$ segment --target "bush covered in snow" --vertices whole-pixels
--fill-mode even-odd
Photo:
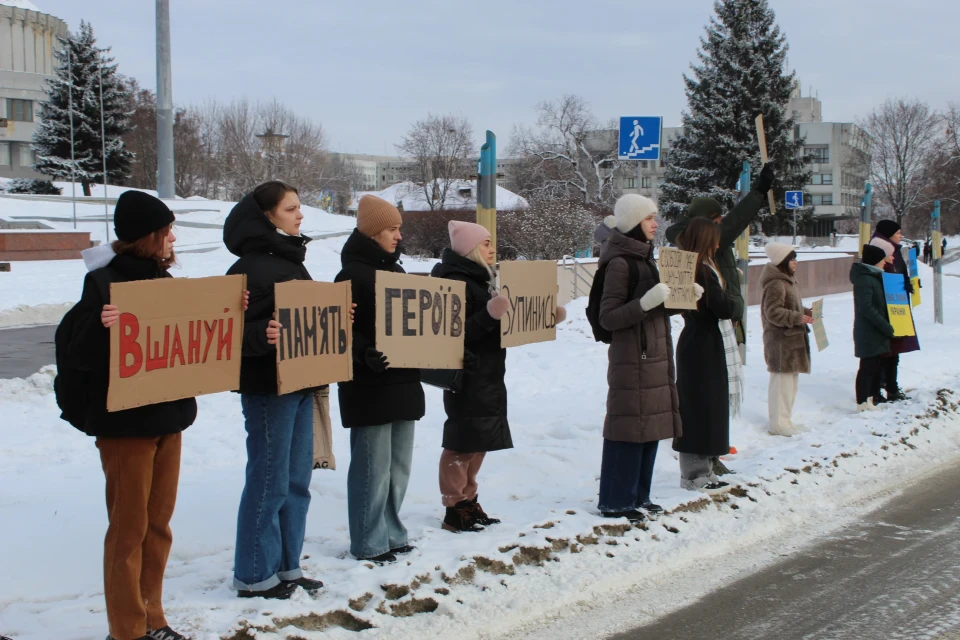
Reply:
[[[6,193],[17,194],[59,195],[62,195],[62,189],[56,186],[50,181],[39,179],[15,179],[8,184],[5,190]]]

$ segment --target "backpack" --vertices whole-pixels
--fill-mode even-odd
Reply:
[[[606,270],[610,263],[600,266],[594,276],[590,292],[586,315],[596,341],[608,344],[612,342],[612,333],[601,326],[599,321],[600,307],[604,286]],[[639,282],[639,268],[636,260],[626,259],[629,271],[628,284],[628,301],[632,298]]]
[[[62,412],[60,417],[82,432],[86,433],[85,424],[90,411],[90,394],[89,389],[93,372],[77,367],[69,356],[69,347],[76,334],[76,326],[80,313],[77,302],[64,316],[55,332],[55,360],[57,368],[57,374],[54,380],[54,392],[57,403]],[[109,290],[111,281],[108,267],[90,272],[90,276],[99,289],[102,301],[110,300]]]

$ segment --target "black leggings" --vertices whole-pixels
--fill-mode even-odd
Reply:
[[[888,358],[881,356],[860,359],[860,365],[856,379],[856,399],[858,405],[862,404],[879,393],[880,389],[880,377],[881,373],[887,365]]]
[[[884,357],[882,381],[883,386],[887,392],[888,398],[891,394],[895,394],[899,391],[898,380],[898,376],[899,354],[895,354],[885,359]]]

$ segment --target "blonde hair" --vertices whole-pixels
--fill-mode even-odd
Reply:
[[[480,245],[478,244],[473,250],[464,257],[469,260],[473,261],[485,268],[488,274],[488,288],[490,292],[496,291],[496,277],[492,268],[487,264],[480,251]]]

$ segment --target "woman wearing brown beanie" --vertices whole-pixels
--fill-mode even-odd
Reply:
[[[56,333],[58,376],[55,385],[57,399],[63,412],[61,417],[96,440],[106,481],[106,505],[109,524],[104,544],[104,587],[110,640],[181,640],[185,637],[170,629],[165,618],[162,602],[163,577],[172,542],[170,523],[176,501],[181,459],[181,432],[194,423],[198,407],[193,397],[107,413],[106,404],[109,377],[110,327],[119,322],[120,310],[110,302],[110,283],[171,278],[168,269],[175,263],[173,225],[175,216],[161,200],[142,192],[126,191],[117,200],[114,217],[117,239],[112,246],[114,254],[107,265],[92,270],[85,278],[81,300],[65,317]]]
[[[348,475],[348,514],[352,556],[380,564],[396,561],[396,554],[411,552],[406,529],[398,517],[411,471],[415,422],[425,415],[425,402],[418,369],[391,368],[385,356],[376,349],[375,312],[375,284],[377,271],[405,273],[399,263],[402,218],[396,207],[377,197],[366,194],[359,202],[357,228],[347,240],[341,254],[342,269],[334,281],[350,281],[356,308],[353,329],[354,379],[337,385],[342,425],[351,429],[351,459]]]

